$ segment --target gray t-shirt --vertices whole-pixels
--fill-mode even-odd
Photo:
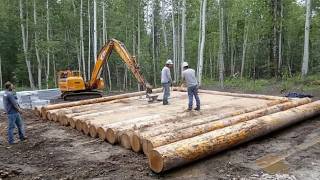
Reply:
[[[195,75],[195,70],[194,70],[190,68],[187,69],[182,72],[182,79],[184,79],[186,81],[187,85],[187,87],[191,87],[199,84],[198,83],[198,82]]]
[[[162,70],[161,73],[161,83],[167,83],[172,82],[170,70],[169,68],[165,66]]]

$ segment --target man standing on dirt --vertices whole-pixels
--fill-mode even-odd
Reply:
[[[183,69],[184,69],[182,73],[182,79],[183,83],[185,81],[187,85],[187,88],[189,100],[188,107],[188,111],[190,111],[192,110],[193,102],[193,95],[195,98],[196,102],[196,106],[195,110],[200,111],[200,99],[198,95],[198,91],[199,85],[198,87],[198,82],[195,75],[195,70],[191,69],[188,64],[187,62],[183,62]]]
[[[163,99],[163,105],[167,105],[169,104],[168,102],[168,98],[170,95],[170,86],[172,82],[171,74],[170,72],[170,68],[174,67],[173,66],[173,64],[172,60],[168,59],[165,66],[163,68],[161,74],[161,82],[164,90]]]
[[[26,140],[25,134],[24,131],[24,126],[23,121],[20,115],[21,111],[21,110],[18,103],[17,104],[17,99],[15,95],[13,93],[14,85],[10,82],[6,82],[5,85],[5,91],[3,97],[3,102],[4,108],[8,118],[8,143],[10,144],[14,144],[14,132],[15,126],[17,126],[20,140],[22,141]]]

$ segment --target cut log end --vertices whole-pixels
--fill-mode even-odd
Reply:
[[[95,126],[91,125],[89,128],[89,132],[91,137],[96,138],[98,135],[97,130]]]
[[[164,167],[163,165],[164,165],[162,156],[157,151],[153,150],[149,153],[148,160],[149,158],[149,165],[152,171],[154,171],[154,172],[158,173],[162,172]]]
[[[82,127],[81,128],[83,132],[85,135],[89,135],[90,131],[89,129],[89,125],[85,124],[87,123],[82,123]]]
[[[52,114],[52,119],[54,122],[58,122],[58,117],[56,113],[52,113],[51,116]]]
[[[134,152],[140,152],[142,149],[140,139],[138,135],[134,134],[133,135],[131,139],[131,142],[130,143],[132,147],[131,147]]]
[[[68,118],[68,121],[71,127],[74,128],[76,127],[76,120],[72,119],[73,118]]]
[[[115,144],[117,140],[117,137],[116,133],[113,129],[109,128],[108,128],[106,132],[106,137],[107,141],[111,144]]]
[[[81,131],[82,130],[81,126],[82,128],[82,123],[79,119],[77,122],[76,120],[75,126],[78,131]]]
[[[142,148],[143,146],[143,151],[146,156],[148,156],[148,155],[153,149],[154,148],[152,143],[150,142],[152,141],[147,140],[143,140],[142,145],[143,143]]]
[[[131,149],[130,138],[125,132],[124,134],[122,134],[120,138],[121,140],[120,139],[121,145],[121,146],[125,148],[126,149]]]
[[[69,124],[68,117],[65,115],[59,115],[58,119],[61,125],[68,126]]]
[[[106,134],[105,130],[101,127],[100,126],[97,130],[98,135],[101,140],[106,140]]]

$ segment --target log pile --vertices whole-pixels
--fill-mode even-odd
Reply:
[[[186,111],[187,101],[186,89],[180,88],[173,88],[169,106],[163,106],[161,101],[148,104],[143,92],[130,93],[88,100],[51,105],[35,108],[35,112],[45,120],[57,122],[61,125],[76,129],[94,138],[99,138],[112,144],[118,144],[127,149],[131,149],[135,152],[142,152],[148,157],[150,167],[154,172],[159,173],[197,160],[235,146],[284,127],[320,114],[320,101],[312,102],[310,98],[290,99],[281,97],[249,94],[242,94],[203,90],[199,90],[202,106],[201,111]],[[154,93],[161,93],[161,89],[154,89]]]

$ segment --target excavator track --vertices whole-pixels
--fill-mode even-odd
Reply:
[[[80,91],[78,92],[66,92],[62,94],[62,96],[63,100],[68,101],[75,101],[84,100],[88,99],[99,98],[103,96],[103,93],[100,91]]]

